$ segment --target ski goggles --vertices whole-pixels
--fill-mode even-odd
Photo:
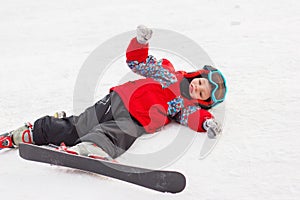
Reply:
[[[215,69],[211,71],[210,71],[208,75],[208,79],[212,86],[211,98],[214,103],[213,102],[213,106],[224,101],[225,97],[227,92],[226,81],[223,75],[219,70]]]

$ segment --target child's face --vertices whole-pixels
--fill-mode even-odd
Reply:
[[[204,78],[194,78],[191,82],[189,86],[189,91],[190,95],[193,99],[202,100],[206,100],[210,97],[211,93],[211,87],[208,80]]]

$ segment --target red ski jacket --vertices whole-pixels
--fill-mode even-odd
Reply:
[[[141,79],[127,82],[127,83],[111,88],[111,91],[117,92],[123,101],[125,106],[133,117],[140,122],[148,133],[153,133],[161,129],[165,125],[171,122],[172,119],[183,125],[187,126],[196,131],[201,132],[205,131],[202,126],[204,121],[213,116],[206,110],[197,105],[198,100],[191,100],[186,98],[181,95],[180,87],[180,83],[187,73],[183,71],[176,71],[170,61],[163,59],[158,61],[152,56],[148,54],[149,44],[139,44],[135,38],[133,38],[128,47],[126,52],[127,64],[132,71],[145,77]],[[208,73],[203,70],[197,73]],[[187,75],[191,78],[191,72]]]

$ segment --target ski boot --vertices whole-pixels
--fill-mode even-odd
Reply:
[[[32,134],[32,125],[29,123],[24,123],[26,124],[17,129],[7,133],[0,135],[0,149],[5,148],[13,148],[18,147],[19,143],[33,143]]]
[[[82,142],[72,147],[67,147],[63,142],[58,148],[58,150],[65,151],[65,152],[70,154],[77,155],[85,156],[96,159],[105,160],[115,162],[117,162],[111,158],[104,150],[91,142]]]

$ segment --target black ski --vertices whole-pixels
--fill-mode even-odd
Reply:
[[[34,161],[67,167],[86,171],[114,178],[138,185],[161,192],[165,192],[176,193],[181,192],[185,188],[186,182],[185,176],[179,172],[173,171],[153,170],[142,168],[125,165],[86,157],[74,155],[52,149],[47,148],[29,144],[20,144],[19,149],[20,156],[24,159]]]

